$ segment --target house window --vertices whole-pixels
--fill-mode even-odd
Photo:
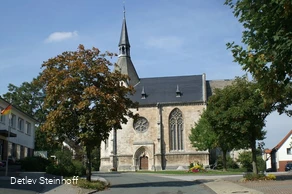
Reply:
[[[170,114],[169,119],[169,123],[170,141],[170,150],[183,150],[183,120],[182,113],[180,110],[176,108]]]
[[[10,125],[12,128],[16,128],[16,115],[12,114],[11,115]]]
[[[18,120],[18,129],[21,131],[25,130],[24,129],[24,120],[23,119],[19,117]]]
[[[26,134],[31,135],[31,123],[27,122],[26,123]]]
[[[0,114],[0,122],[5,123],[5,115]],[[5,108],[2,107],[0,107],[0,111],[1,111]]]
[[[287,148],[287,155],[292,155],[292,148]]]

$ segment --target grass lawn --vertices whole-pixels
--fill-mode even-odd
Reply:
[[[211,175],[209,176],[216,175],[240,175],[245,171],[241,169],[228,169],[228,171],[216,170],[208,170],[205,172],[198,172],[194,173],[190,172],[176,170],[172,170],[154,171],[138,171],[135,173],[142,173],[157,174],[174,175]]]

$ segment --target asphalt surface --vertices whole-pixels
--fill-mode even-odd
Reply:
[[[104,178],[111,184],[110,189],[103,191],[97,193],[104,194],[195,194],[193,193],[200,194],[215,194],[215,192],[210,189],[203,184],[197,181],[190,181],[178,180],[165,177],[161,177],[145,174],[120,173],[97,173],[92,176],[99,176]]]
[[[275,173],[277,177],[277,181],[262,181],[242,182],[238,182],[243,175],[228,175],[214,176],[192,175],[185,176],[157,174],[124,173],[116,172],[105,173],[93,172],[92,176],[92,180],[99,180],[108,182],[112,185],[106,190],[97,193],[106,194],[124,194],[142,194],[146,193],[155,194],[186,194],[190,193],[203,194],[212,194],[216,193],[220,194],[237,193],[264,194],[291,194],[292,186],[292,174],[288,173]],[[57,184],[11,184],[11,177],[6,177],[2,175],[0,178],[0,194],[71,194],[90,194],[95,193],[95,190],[78,188],[78,187],[66,184],[59,185]],[[13,173],[9,176],[16,177],[25,177],[39,180],[40,177],[55,179],[59,178],[52,175],[48,175],[43,173]]]

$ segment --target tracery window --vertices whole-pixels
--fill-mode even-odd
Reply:
[[[170,150],[182,150],[184,149],[183,144],[183,121],[182,112],[177,108],[175,108],[170,114],[169,119],[169,123],[170,141]]]
[[[148,129],[149,125],[149,123],[147,119],[143,117],[140,117],[136,119],[133,124],[133,128],[137,131],[140,132],[144,132]]]

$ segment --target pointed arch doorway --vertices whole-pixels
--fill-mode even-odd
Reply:
[[[145,146],[140,146],[136,151],[134,155],[134,165],[136,170],[149,170],[152,168],[150,168],[152,164],[152,160],[151,151]]]

